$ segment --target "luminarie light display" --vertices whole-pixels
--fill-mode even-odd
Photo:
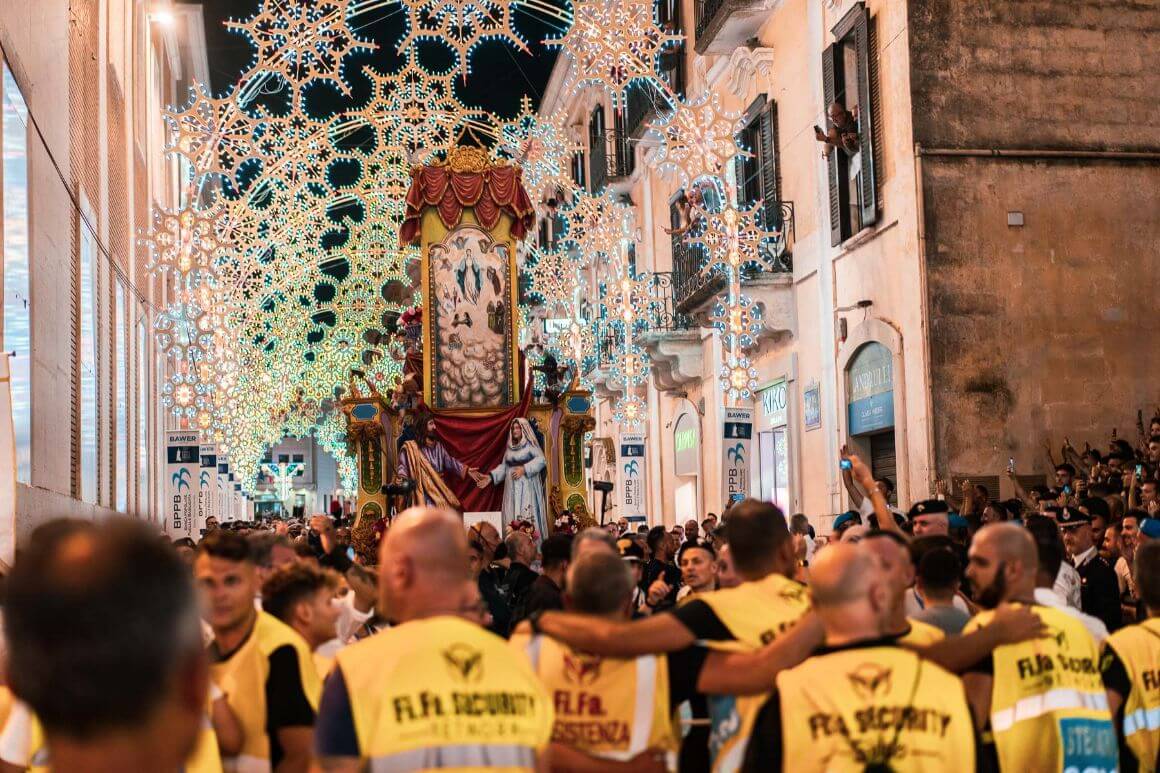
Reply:
[[[170,304],[156,316],[156,337],[168,363],[162,401],[182,422],[220,443],[247,490],[253,489],[265,449],[285,436],[313,435],[338,461],[344,489],[356,489],[355,470],[333,404],[355,367],[383,394],[402,377],[401,345],[388,336],[394,317],[423,301],[416,289],[418,252],[400,248],[397,238],[411,165],[437,160],[464,135],[493,140],[492,154],[519,164],[536,204],[552,201],[559,225],[554,246],[523,249],[531,292],[553,321],[547,347],[579,372],[595,351],[598,324],[613,322],[622,333],[613,376],[624,385],[615,416],[628,427],[643,421],[648,408],[636,391],[647,379],[650,361],[637,340],[657,312],[647,279],[629,270],[628,247],[639,238],[631,203],[577,186],[570,175],[574,154],[583,149],[561,118],[539,116],[526,99],[517,115],[505,118],[463,105],[456,88],[469,73],[472,52],[488,41],[522,50],[525,41],[513,22],[519,10],[562,27],[558,45],[570,63],[569,88],[604,92],[619,110],[629,89],[648,86],[663,116],[651,126],[659,163],[691,179],[722,178],[737,150],[734,119],[712,98],[684,101],[657,74],[658,57],[681,38],[658,24],[650,0],[575,0],[571,9],[543,0],[264,0],[254,15],[227,25],[251,40],[255,58],[228,93],[218,97],[196,84],[186,105],[166,110],[167,152],[182,157],[187,175],[178,207],[157,210],[143,238],[151,270],[171,284]],[[752,212],[731,207],[698,213],[707,226],[692,239],[706,250],[706,271],[726,271],[731,291],[713,318],[727,340],[723,377],[733,397],[753,392],[744,349],[752,343],[759,311],[740,294],[740,267],[760,257],[757,247],[763,237]],[[375,50],[358,32],[376,11],[395,8],[406,16],[401,65],[392,71],[362,67],[370,86],[367,100],[323,116],[307,109],[307,91],[319,83],[352,100],[351,56]],[[436,38],[455,54],[453,68],[434,73],[419,64],[418,47]]]

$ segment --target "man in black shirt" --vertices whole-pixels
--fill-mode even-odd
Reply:
[[[680,571],[672,562],[673,552],[673,539],[665,530],[664,526],[655,526],[648,532],[647,541],[651,556],[645,567],[641,588],[645,593],[650,607],[655,611],[667,610],[675,605],[680,582]],[[662,582],[653,589],[658,580]]]
[[[498,635],[506,636],[511,626],[511,611],[507,601],[500,589],[500,579],[498,571],[490,566],[501,543],[498,532],[490,523],[480,522],[469,527],[467,531],[470,573],[477,581],[480,593],[492,618],[489,630]]]
[[[563,609],[563,588],[570,561],[572,539],[570,535],[556,534],[543,541],[540,551],[541,555],[542,572],[534,581],[525,597],[522,611],[517,611],[518,619],[522,619],[539,610],[556,610]]]
[[[516,622],[524,616],[523,611],[526,597],[539,575],[529,567],[536,558],[536,547],[530,536],[523,531],[513,530],[505,540],[506,552],[511,562],[500,587],[511,612],[511,623]]]
[[[306,643],[290,627],[254,607],[258,586],[258,573],[247,538],[235,532],[219,530],[207,536],[200,544],[194,566],[195,583],[201,597],[203,615],[212,628],[214,638],[207,649],[215,678],[238,685],[264,676],[262,699],[240,693],[228,697],[248,737],[242,753],[251,757],[267,754],[271,770],[304,772],[309,769],[315,709],[322,688]],[[255,744],[254,733],[264,733],[267,742]]]

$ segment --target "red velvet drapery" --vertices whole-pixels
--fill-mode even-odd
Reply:
[[[517,241],[525,237],[534,223],[534,211],[529,197],[522,184],[522,171],[516,166],[496,166],[481,172],[455,172],[445,166],[422,166],[411,169],[412,183],[406,198],[405,216],[400,231],[400,243],[404,246],[418,243],[420,238],[421,216],[424,207],[436,207],[443,225],[449,230],[458,224],[464,208],[471,207],[482,228],[490,231],[497,223],[501,213],[507,212],[513,218],[512,235]]]
[[[530,403],[531,391],[529,384],[524,388],[522,401],[506,411],[488,416],[470,416],[435,412],[436,434],[451,456],[469,467],[475,467],[486,475],[503,460],[511,420],[526,417]],[[498,511],[502,508],[503,486],[493,486],[480,490],[469,477],[461,481],[448,476],[447,484],[460,500],[464,512]]]

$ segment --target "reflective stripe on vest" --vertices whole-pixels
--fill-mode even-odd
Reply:
[[[1138,732],[1160,730],[1160,707],[1146,710],[1142,708],[1125,715],[1123,723],[1124,736],[1128,737]]]
[[[535,750],[527,746],[513,745],[450,745],[419,748],[370,758],[370,770],[374,773],[404,773],[409,771],[448,768],[488,768],[533,768],[535,764]]]
[[[537,634],[531,637],[525,648],[530,663],[534,671],[538,671],[540,654],[542,642],[542,635]]]
[[[636,685],[634,715],[630,745],[626,759],[647,750],[652,732],[656,683],[657,661],[654,655],[636,657]]]
[[[1087,709],[1097,711],[1109,711],[1106,693],[1088,693],[1068,688],[1058,688],[1039,694],[1020,699],[1013,706],[991,714],[991,727],[994,732],[1004,732],[1018,722],[1039,717],[1045,714],[1064,709]]]

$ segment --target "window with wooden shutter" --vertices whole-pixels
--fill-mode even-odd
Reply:
[[[859,133],[861,141],[859,183],[861,190],[861,224],[863,228],[877,221],[877,193],[875,178],[873,117],[874,111],[871,100],[870,81],[869,28],[869,14],[866,7],[853,9],[857,13],[853,31],[855,49],[857,57],[857,82],[859,111],[858,115]]]
[[[828,176],[829,212],[831,231],[831,246],[838,246],[843,240],[843,221],[842,192],[839,185],[841,160],[839,151],[831,147],[827,156]],[[828,116],[829,106],[835,101],[836,89],[836,70],[835,55],[837,46],[829,46],[823,51],[822,58],[824,115]],[[828,125],[823,125],[823,130],[828,130]]]
[[[771,100],[760,115],[759,138],[760,177],[766,230],[773,232],[781,232],[782,226],[780,179],[780,169],[777,136],[777,103]]]
[[[836,246],[862,229],[876,222],[879,202],[878,170],[881,166],[881,150],[875,136],[876,117],[880,115],[877,106],[877,80],[878,60],[871,19],[865,3],[857,3],[832,30],[836,42],[823,52],[823,88],[827,130],[833,127],[829,122],[829,106],[836,102],[852,112],[857,109],[858,144],[856,150],[831,149],[828,155],[831,226],[831,243]]]

